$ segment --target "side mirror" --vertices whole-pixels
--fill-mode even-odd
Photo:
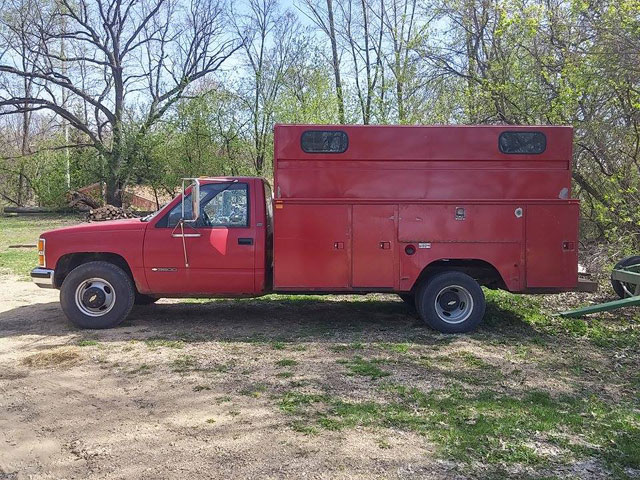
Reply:
[[[185,223],[195,223],[199,219],[200,213],[200,183],[198,178],[183,178],[182,207],[181,213],[182,219]],[[185,214],[186,182],[190,182],[191,190],[191,216],[186,216]]]

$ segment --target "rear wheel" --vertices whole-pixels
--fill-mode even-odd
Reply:
[[[120,267],[107,262],[97,261],[83,264],[77,267],[68,274],[61,287],[60,294],[60,303],[65,314],[77,327],[96,329],[110,328],[119,324],[127,317],[134,303],[135,291],[131,279]]]
[[[482,320],[486,306],[484,294],[479,284],[471,277],[461,272],[451,271],[437,274],[425,281],[418,290],[416,297],[416,306],[421,319],[431,327],[443,333],[464,333],[474,330]]]
[[[627,283],[611,278],[611,284],[615,292],[620,298],[624,298],[634,296],[635,292],[635,285]],[[615,266],[614,269],[618,269],[629,266],[633,265],[640,264],[640,256],[628,256],[619,261]]]

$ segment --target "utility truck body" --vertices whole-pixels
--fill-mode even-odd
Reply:
[[[264,179],[253,177],[198,178],[163,209],[144,219],[123,220],[70,227],[44,233],[40,240],[40,266],[31,273],[37,284],[61,289],[61,302],[66,315],[80,327],[103,328],[120,323],[135,303],[151,303],[159,297],[256,296],[271,292],[328,293],[394,292],[415,306],[423,321],[444,332],[463,332],[475,328],[484,314],[484,296],[480,285],[522,293],[548,293],[578,289],[577,260],[579,202],[571,197],[572,128],[568,127],[444,126],[348,126],[276,125],[274,139],[274,191]]]

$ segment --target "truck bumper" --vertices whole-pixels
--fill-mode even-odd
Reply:
[[[32,270],[30,275],[33,282],[37,285],[42,288],[54,288],[54,282],[53,284],[54,274],[54,270],[50,269],[40,268],[39,267]]]

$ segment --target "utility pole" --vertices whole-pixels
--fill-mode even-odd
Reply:
[[[62,123],[63,133],[65,145],[65,180],[67,189],[71,188],[70,166],[69,133],[69,124],[67,120],[63,118]],[[67,67],[65,58],[65,40],[63,35],[61,35],[60,44],[60,53],[62,74],[66,77],[67,75]],[[62,88],[62,103],[63,107],[67,108],[68,91],[64,88]],[[63,34],[66,32],[66,19],[64,15],[61,15],[61,28]]]

